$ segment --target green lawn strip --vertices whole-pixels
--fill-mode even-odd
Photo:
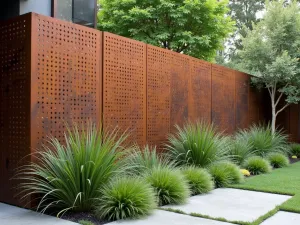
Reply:
[[[293,164],[288,167],[280,169],[277,169],[268,174],[264,174],[246,179],[245,183],[229,186],[233,188],[249,190],[265,192],[279,194],[289,195],[293,196],[293,197],[279,206],[279,210],[300,213],[300,175],[299,177],[300,169],[300,162]]]

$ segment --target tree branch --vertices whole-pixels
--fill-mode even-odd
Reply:
[[[276,116],[290,105],[290,103],[287,103],[286,105],[279,110],[277,111]]]
[[[283,91],[278,98],[275,104],[275,106],[277,106],[283,95]]]

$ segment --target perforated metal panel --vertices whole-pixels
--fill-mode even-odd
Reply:
[[[156,47],[148,45],[147,48],[147,140],[149,144],[154,145],[159,145],[166,140],[166,136],[170,131],[170,121],[171,99],[171,94],[170,90],[171,82],[171,65],[170,60],[172,53],[166,50]]]
[[[206,62],[198,59],[190,58],[190,64],[191,76],[189,90],[189,118],[191,121],[202,120],[209,122],[211,122],[211,82],[212,84],[211,77],[211,63]]]
[[[219,130],[228,133],[233,133],[235,130],[235,73],[231,70],[221,66],[216,65],[212,65],[212,122],[218,126]]]
[[[241,72],[235,71],[236,81],[236,98],[235,96],[236,102],[236,129],[243,129],[248,127],[249,119],[248,110],[249,106],[249,91],[250,79],[249,75],[245,74]]]
[[[33,19],[32,30],[33,34],[32,41],[34,44],[32,50],[32,69],[31,78],[32,82],[31,93],[31,114],[32,124],[31,135],[33,147],[39,147],[46,137],[50,135],[62,140],[65,129],[65,123],[70,123],[75,122],[80,123],[90,121],[98,123],[100,118],[101,93],[100,72],[101,62],[99,58],[101,54],[101,33],[92,29],[40,15],[33,14]]]
[[[14,194],[12,188],[16,186],[16,182],[9,179],[13,176],[15,169],[19,167],[22,159],[30,153],[29,132],[30,105],[29,101],[30,79],[30,26],[31,20],[30,15],[26,15],[8,21],[0,23],[0,111],[0,149],[1,159],[0,166],[1,176],[0,193],[1,191],[0,201],[12,204],[19,204],[18,199],[12,198]]]
[[[171,112],[170,116],[171,122],[171,131],[176,130],[174,126],[175,125],[183,126],[188,118],[188,95],[190,76],[190,61],[188,56],[181,54],[176,53],[172,53],[170,61],[171,61]]]
[[[130,142],[136,142],[142,145],[146,143],[146,44],[104,32],[104,62],[103,67],[104,103],[103,107],[104,125],[107,128],[119,126],[124,132],[127,128],[130,133]]]

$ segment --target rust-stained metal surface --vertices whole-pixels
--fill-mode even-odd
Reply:
[[[170,58],[172,53],[164,49],[148,45],[147,46],[147,142],[151,145],[159,145],[166,140],[166,136],[170,131],[170,121],[171,99],[171,93],[170,89],[171,85],[171,67]]]
[[[258,93],[256,89],[252,87],[250,87],[249,92],[249,126],[254,125],[252,124],[257,124],[260,120],[260,114],[261,110],[260,101],[260,93]]]
[[[136,142],[141,145],[146,144],[146,44],[109,33],[104,32],[104,44],[103,55],[104,59],[103,68],[103,84],[104,90],[103,112],[104,126],[106,129],[118,126],[124,131],[128,129],[131,142]]]
[[[188,56],[181,54],[177,53],[173,53],[170,58],[171,64],[171,68],[170,72],[171,78],[171,112],[170,110],[171,131],[176,131],[174,125],[183,126],[188,119],[188,105],[189,101],[188,96],[190,76],[190,61]]]
[[[290,122],[289,131],[290,137],[290,141],[295,142],[300,142],[300,117],[299,119],[300,108],[298,104],[294,104],[289,107],[290,109],[289,124]]]
[[[236,98],[235,102],[236,106],[235,105],[236,111],[236,129],[243,129],[248,127],[249,123],[249,117],[248,113],[249,109],[249,91],[250,79],[249,75],[246,74],[238,71],[235,71],[236,91],[235,96],[236,94],[235,100]]]
[[[211,83],[212,85],[211,70],[212,66],[211,63],[194,58],[190,58],[190,82],[188,90],[189,96],[189,109],[188,107],[189,119],[192,121],[202,120],[210,123],[211,121]]]
[[[212,65],[212,122],[217,126],[219,130],[228,134],[232,134],[235,130],[235,74],[233,70],[217,65]]]
[[[32,14],[32,31],[31,78],[31,148],[39,148],[45,139],[50,135],[62,140],[65,131],[65,123],[80,123],[90,121],[96,123],[100,123],[101,113],[101,32],[95,30],[56,19],[36,14]]]
[[[1,180],[0,189],[0,202],[4,202],[16,205],[20,205],[19,199],[13,197],[15,193],[13,189],[18,183],[14,180],[9,180],[14,174],[14,170],[19,167],[22,159],[30,153],[30,65],[30,48],[31,42],[30,35],[31,19],[30,15],[25,15],[5,22],[1,22],[0,25],[0,107],[0,173]]]

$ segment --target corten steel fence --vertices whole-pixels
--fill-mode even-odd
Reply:
[[[105,129],[117,126],[131,133],[131,143],[136,142],[141,145],[147,144],[160,146],[170,132],[174,131],[174,124],[183,125],[186,120],[196,121],[200,119],[215,123],[221,131],[231,134],[239,128],[248,127],[251,123],[264,121],[263,96],[250,88],[250,77],[246,74],[216,65],[184,55],[105,32],[99,31],[37,14],[27,14],[0,24],[0,144],[1,156],[0,173],[1,177],[0,194],[0,201],[18,205],[18,200],[14,198],[12,188],[17,183],[10,180],[14,170],[25,162],[23,158],[40,147],[47,136],[54,136],[62,140],[66,122],[84,122],[90,120],[98,124],[102,122]],[[34,160],[27,157],[27,161]]]

